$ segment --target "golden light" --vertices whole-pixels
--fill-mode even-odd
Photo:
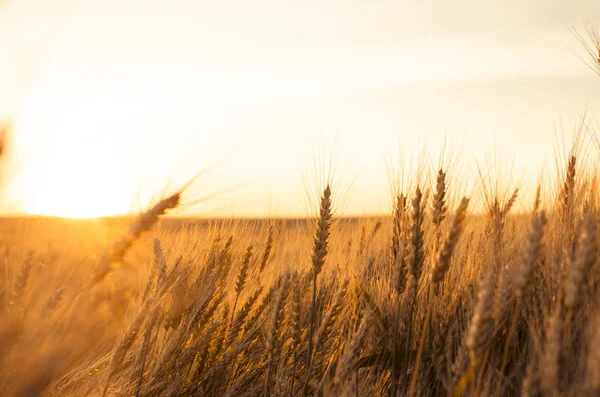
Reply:
[[[89,107],[77,108],[73,102],[66,103],[55,97],[55,91],[44,84],[34,85],[24,100],[15,121],[14,151],[16,155],[14,177],[8,187],[10,198],[19,211],[27,214],[76,218],[92,218],[130,213],[136,200],[141,198],[135,194],[140,185],[139,171],[140,157],[128,144],[129,153],[125,153],[119,147],[118,135],[98,129],[98,114],[92,114]]]
[[[462,17],[452,29],[442,11],[431,16],[427,7],[409,7],[398,2],[385,13],[370,13],[345,1],[325,11],[314,5],[294,8],[249,5],[236,14],[218,2],[208,7],[192,1],[178,1],[168,7],[149,7],[139,0],[73,3],[32,1],[19,1],[0,11],[0,122],[9,115],[15,122],[13,178],[0,198],[7,200],[5,212],[81,218],[123,214],[143,208],[161,193],[219,159],[226,158],[232,176],[217,180],[211,188],[226,188],[252,180],[251,194],[238,192],[231,206],[216,202],[213,214],[246,216],[305,215],[298,170],[311,161],[314,148],[325,142],[338,144],[352,161],[346,174],[355,180],[357,195],[347,209],[349,213],[388,211],[384,156],[399,146],[413,150],[427,143],[427,151],[435,154],[445,138],[461,141],[466,158],[484,157],[491,148],[514,155],[514,162],[536,173],[553,149],[553,132],[558,116],[565,126],[573,125],[584,107],[594,108],[600,101],[583,63],[570,50],[579,46],[566,27],[534,26],[522,32],[513,25],[511,7],[498,15],[472,10],[474,26],[467,28]],[[489,17],[491,30],[473,36],[484,19]],[[495,31],[503,17],[508,31]],[[398,24],[397,15],[408,20]]]
[[[78,167],[65,162],[51,165],[45,170],[46,176],[30,174],[23,179],[31,184],[29,192],[23,195],[22,199],[19,203],[22,210],[28,214],[54,216],[73,218],[92,218],[111,215],[124,214],[128,212],[129,208],[127,204],[120,195],[118,189],[109,189],[106,183],[96,183],[105,171],[104,164],[99,163],[97,167],[90,167],[89,164]],[[41,163],[33,166],[43,166]]]

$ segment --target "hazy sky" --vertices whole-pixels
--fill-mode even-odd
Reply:
[[[354,192],[346,208],[351,213],[370,213],[388,210],[385,157],[396,155],[400,148],[412,153],[425,144],[435,161],[444,135],[452,142],[462,142],[462,157],[469,167],[495,150],[516,163],[518,176],[536,178],[543,164],[552,160],[557,125],[570,132],[586,106],[593,121],[600,104],[600,81],[578,57],[580,46],[569,29],[583,19],[600,20],[600,2],[595,0],[415,1],[247,1],[66,0],[11,0],[0,8],[0,119],[11,117],[15,123],[13,176],[7,189],[6,205],[15,211],[56,215],[85,216],[121,213],[149,202],[152,194],[177,185],[208,165],[219,161],[190,194],[197,197],[208,191],[235,188],[195,208],[200,215],[306,215],[301,172],[309,169],[315,152],[335,147]]]

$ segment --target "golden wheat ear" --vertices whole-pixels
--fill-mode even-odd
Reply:
[[[235,291],[236,295],[232,311],[231,319],[230,323],[233,323],[235,312],[240,295],[245,288],[250,264],[252,257],[253,245],[248,245],[242,259],[237,279],[235,285]]]
[[[166,214],[170,210],[177,208],[180,202],[181,192],[178,192],[160,201],[152,207],[138,216],[130,225],[128,232],[123,235],[109,248],[103,254],[99,265],[92,281],[93,285],[105,278],[124,258],[126,254],[131,247],[142,235],[153,227],[161,216]]]
[[[424,247],[424,234],[423,223],[424,219],[423,206],[423,194],[420,188],[417,187],[412,203],[411,222],[411,232],[409,266],[408,265],[409,271],[413,278],[415,287],[418,283],[422,273],[425,256]]]
[[[469,199],[463,198],[457,210],[447,237],[439,251],[438,256],[435,262],[432,278],[432,283],[436,284],[442,281],[450,266],[451,257],[461,235],[463,230],[463,225],[465,220]]]
[[[329,240],[332,216],[332,204],[331,200],[332,192],[329,183],[324,190],[320,202],[320,209],[315,232],[313,239],[312,268],[312,296],[310,318],[305,377],[304,388],[306,390],[309,383],[313,352],[313,340],[316,317],[317,279],[322,270],[328,250],[328,244]]]

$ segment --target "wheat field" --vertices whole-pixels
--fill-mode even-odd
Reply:
[[[184,396],[425,395],[597,395],[600,391],[600,329],[597,226],[600,218],[596,179],[580,169],[574,153],[564,166],[558,190],[544,193],[541,185],[528,211],[513,211],[519,190],[488,191],[484,213],[469,213],[469,199],[455,195],[444,169],[397,195],[391,216],[378,218],[336,218],[333,187],[324,187],[314,219],[280,220],[198,220],[161,217],[179,205],[180,193],[167,197],[137,217],[83,221],[47,218],[6,218],[0,231],[3,245],[0,341],[1,395],[114,396]]]
[[[380,217],[346,218],[338,214],[340,202],[338,181],[326,179],[316,191],[313,216],[305,219],[213,220],[170,217],[182,204],[183,189],[161,199],[135,217],[76,220],[53,218],[3,218],[0,223],[0,396],[267,396],[600,396],[600,204],[597,163],[580,142],[599,142],[587,127],[563,157],[558,156],[555,177],[526,189],[536,192],[531,200],[519,197],[524,188],[510,181],[493,183],[495,176],[482,172],[473,191],[464,191],[450,160],[394,185],[390,213]],[[591,65],[597,71],[598,34],[591,28],[581,36],[591,57]]]

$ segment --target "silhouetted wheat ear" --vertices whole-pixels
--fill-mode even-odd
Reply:
[[[401,252],[402,247],[401,245],[401,241],[403,233],[403,220],[405,212],[406,201],[403,194],[399,194],[396,199],[393,210],[392,224],[392,236],[390,249],[391,261],[390,260],[392,267],[396,262],[397,257]]]
[[[313,337],[316,318],[317,279],[322,269],[327,252],[327,248],[330,231],[332,215],[331,206],[331,190],[329,184],[325,188],[321,199],[319,216],[317,223],[316,231],[313,240],[312,271],[312,294],[308,341],[304,389],[307,390],[309,380],[312,361],[313,349]]]
[[[440,228],[443,221],[446,217],[447,212],[446,197],[447,192],[446,189],[446,173],[440,168],[437,175],[435,191],[432,204],[432,222],[434,226],[434,246],[437,251],[437,247],[440,243],[441,236],[441,232]]]
[[[317,221],[317,226],[313,242],[313,251],[312,264],[314,273],[318,274],[321,272],[327,252],[328,239],[329,239],[332,214],[331,209],[331,190],[328,184],[324,191],[321,199],[319,217]]]
[[[302,324],[301,323],[302,297],[302,284],[299,279],[300,277],[296,277],[296,282],[293,288],[291,302],[291,311],[289,319],[290,340],[291,342],[290,346],[290,350],[295,351],[297,350],[301,343]]]
[[[264,251],[261,260],[259,269],[259,273],[263,272],[266,266],[270,256],[272,248],[273,242],[273,226],[270,226]]]
[[[421,189],[417,188],[412,204],[411,223],[411,250],[409,262],[409,270],[415,281],[417,284],[422,273],[424,260],[424,250],[423,246],[424,242],[423,220],[423,212],[422,203],[423,195]]]
[[[13,287],[12,296],[14,298],[16,298],[23,294],[28,284],[31,272],[33,261],[34,256],[33,251],[29,251],[21,265]]]
[[[576,173],[576,156],[570,156],[567,166],[567,170],[565,180],[561,192],[560,198],[561,210],[562,216],[564,221],[569,222],[571,221],[572,213],[574,202],[575,189]]]
[[[514,189],[513,193],[502,209],[501,212],[502,217],[505,217],[510,211],[516,202],[517,196],[518,198],[519,189]]]
[[[252,256],[253,245],[249,245],[246,250],[242,259],[240,270],[236,281],[235,292],[239,295],[243,290],[246,283],[248,272],[249,267]]]
[[[149,230],[158,221],[159,217],[165,214],[170,210],[175,208],[180,204],[181,192],[178,192],[162,200],[145,212],[138,216],[134,222],[130,225],[129,232],[124,235],[114,243],[112,247],[105,252],[101,260],[92,282],[93,285],[107,276],[115,265],[122,261],[126,253],[136,240],[145,232]]]
[[[155,268],[157,272],[159,282],[163,280],[166,276],[167,269],[167,265],[161,245],[160,240],[156,237],[153,241],[154,263]]]
[[[406,256],[402,255],[404,250],[399,250],[397,256],[397,262],[400,257],[408,262],[407,267],[412,277],[410,292],[411,300],[409,308],[409,316],[408,335],[406,338],[405,347],[408,351],[408,347],[412,339],[412,320],[415,308],[419,280],[422,273],[424,260],[424,242],[423,219],[424,214],[423,201],[423,195],[420,187],[417,187],[411,208],[409,230],[406,240],[408,240],[403,246],[407,252]],[[397,362],[397,340],[394,336],[392,344],[392,365],[391,384],[389,392],[392,395],[397,394],[397,381],[398,383]],[[397,293],[404,290],[406,286],[403,267],[398,264],[395,268],[395,275],[394,286]],[[400,301],[397,299],[393,325],[393,336],[397,333],[400,309]],[[404,357],[404,367],[407,368],[408,362],[408,356]],[[401,245],[405,238],[400,238]]]
[[[469,201],[469,198],[463,198],[457,209],[448,234],[441,248],[438,252],[438,256],[435,262],[432,278],[432,282],[436,284],[442,281],[449,268],[452,254],[463,231],[463,226]]]
[[[398,295],[402,295],[406,288],[408,268],[407,267],[405,243],[405,238],[403,232],[404,222],[405,218],[406,202],[404,195],[399,194],[395,203],[392,220],[393,224],[390,252],[391,263],[393,278],[393,285],[395,290]]]
[[[263,290],[261,285],[248,299],[237,314],[229,330],[226,343],[230,345],[235,342],[244,324],[254,305],[260,296]]]

